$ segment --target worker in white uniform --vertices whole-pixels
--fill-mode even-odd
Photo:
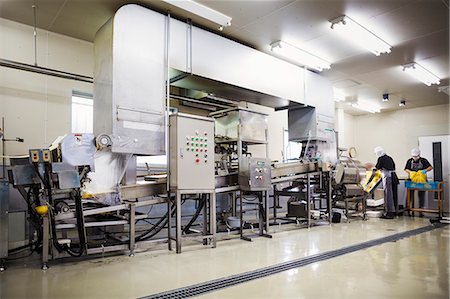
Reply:
[[[392,219],[395,217],[397,201],[397,186],[399,182],[397,176],[395,172],[395,164],[392,158],[386,154],[382,147],[379,146],[374,149],[374,151],[378,159],[375,168],[381,171],[383,180],[384,195],[385,207],[385,214],[380,218],[387,219]]]

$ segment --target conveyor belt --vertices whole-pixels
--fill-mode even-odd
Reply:
[[[326,252],[275,265],[223,278],[213,280],[185,287],[164,292],[144,297],[141,299],[163,299],[186,298],[197,296],[250,281],[262,278],[296,268],[302,267],[314,263],[334,258],[343,255],[383,244],[389,242],[393,242],[427,232],[444,225],[436,224],[420,228],[369,241],[346,247],[339,249]]]

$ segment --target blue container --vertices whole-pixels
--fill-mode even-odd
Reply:
[[[416,189],[429,190],[433,190],[438,189],[438,183],[440,182],[431,182],[419,183],[415,183],[411,181],[405,181],[405,187],[409,189]]]

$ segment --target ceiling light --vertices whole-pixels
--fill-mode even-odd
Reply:
[[[450,87],[448,86],[441,86],[443,87],[438,87],[438,91],[441,92],[443,92],[447,94],[448,95],[450,95]]]
[[[406,106],[406,100],[401,100],[399,104],[400,107]]]
[[[380,107],[364,101],[358,101],[355,103],[350,104],[354,107],[354,108],[372,113],[379,113],[381,109]]]
[[[356,22],[349,17],[344,15],[335,19],[330,21],[332,25],[331,24],[331,28],[341,34],[345,38],[350,41],[368,50],[377,56],[383,53],[390,53],[391,46],[380,38]]]
[[[382,102],[388,102],[389,100],[389,94],[387,93],[385,94],[383,94],[382,97]]]
[[[413,63],[407,64],[403,66],[403,71],[404,71],[412,76],[418,80],[429,86],[432,84],[440,84],[440,78],[439,78],[426,69],[420,65],[414,62]]]
[[[331,66],[329,62],[312,54],[300,49],[285,42],[281,41],[278,41],[271,44],[271,51],[290,60],[292,60],[298,63],[307,67],[318,71],[322,71],[324,69],[330,69]]]
[[[219,30],[223,30],[223,27],[231,26],[231,22],[232,18],[219,12],[201,4],[191,0],[161,0],[172,5],[201,17],[219,25]]]

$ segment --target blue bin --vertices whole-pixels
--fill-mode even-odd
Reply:
[[[416,189],[431,190],[438,189],[438,186],[439,182],[431,182],[419,183],[415,183],[411,181],[405,181],[405,187],[411,189]]]

